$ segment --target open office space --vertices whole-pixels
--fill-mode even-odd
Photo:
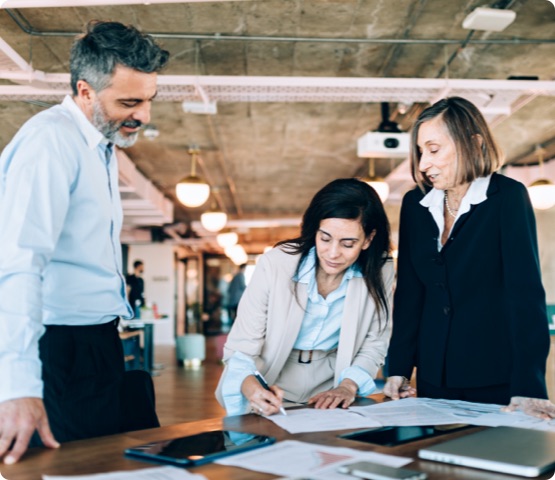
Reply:
[[[213,393],[223,369],[222,352],[234,312],[228,288],[240,265],[245,263],[247,284],[260,255],[281,240],[298,237],[302,216],[316,192],[334,179],[359,177],[371,183],[382,198],[391,227],[392,253],[395,258],[399,241],[399,219],[402,197],[415,186],[410,167],[410,130],[424,109],[444,97],[464,97],[479,108],[506,157],[501,173],[526,185],[534,206],[541,270],[551,334],[551,346],[545,377],[550,400],[555,401],[555,76],[555,5],[549,0],[514,0],[453,2],[449,0],[213,0],[57,0],[0,0],[0,150],[4,149],[27,120],[70,95],[69,52],[74,38],[92,18],[132,24],[155,38],[170,54],[168,66],[159,73],[149,119],[132,146],[116,149],[123,220],[121,237],[124,273],[132,273],[134,260],[144,261],[144,306],[137,305],[141,319],[124,322],[121,333],[128,369],[139,368],[152,373],[161,428],[65,444],[57,451],[30,450],[16,466],[0,466],[0,472],[6,479],[37,479],[44,475],[72,475],[144,468],[150,465],[123,457],[123,450],[134,445],[221,428],[270,435],[280,440],[298,440],[361,449],[416,459],[409,467],[428,473],[428,478],[515,478],[417,459],[418,450],[439,440],[420,440],[393,447],[339,439],[336,432],[291,434],[258,414],[226,418]],[[251,479],[276,476],[230,466],[209,465],[192,470],[208,478]],[[453,438],[468,432],[447,433]]]

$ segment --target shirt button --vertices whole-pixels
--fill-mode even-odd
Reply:
[[[451,311],[449,306],[445,306],[443,310],[443,311],[445,315],[449,315],[450,311]]]

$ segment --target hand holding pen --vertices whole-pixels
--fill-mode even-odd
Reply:
[[[244,395],[248,399],[255,410],[262,415],[270,415],[279,411],[284,415],[287,415],[281,403],[283,392],[277,385],[270,387],[260,372],[256,371],[252,375],[246,378],[241,389]]]

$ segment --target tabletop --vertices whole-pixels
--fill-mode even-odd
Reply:
[[[383,446],[345,439],[337,436],[353,430],[295,434],[290,434],[266,418],[253,414],[211,419],[104,437],[65,443],[58,449],[31,448],[19,463],[9,466],[0,464],[0,472],[6,480],[39,480],[43,474],[52,475],[78,475],[135,469],[152,468],[153,464],[124,457],[123,452],[127,448],[149,442],[170,439],[211,430],[226,429],[276,437],[278,441],[289,439],[333,446],[349,447],[366,451],[372,451],[413,458],[414,462],[405,467],[426,472],[430,480],[470,479],[475,480],[514,480],[520,477],[417,459],[417,453],[420,448],[478,431],[485,427],[475,427],[442,435],[438,437],[424,439],[392,447]],[[230,480],[259,480],[276,478],[276,476],[234,467],[210,464],[188,469],[190,472],[203,474],[207,479]],[[536,478],[545,479],[551,478],[551,473]]]

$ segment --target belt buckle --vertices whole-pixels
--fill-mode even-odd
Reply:
[[[303,360],[303,350],[299,350],[298,363],[305,364],[310,364],[312,361],[313,350],[309,350],[308,353],[308,360]]]

